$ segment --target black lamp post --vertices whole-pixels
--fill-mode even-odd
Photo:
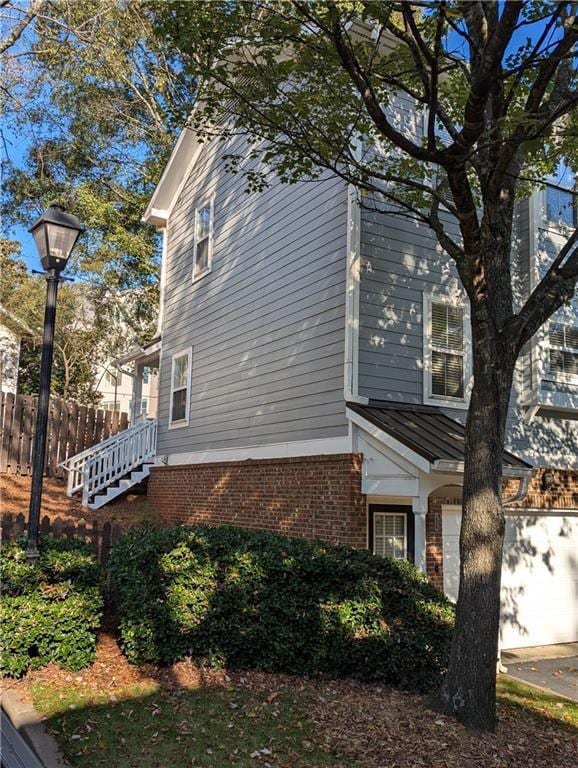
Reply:
[[[78,238],[84,230],[79,221],[75,216],[66,213],[63,207],[56,205],[51,205],[29,230],[33,235],[45,272],[47,287],[38,401],[33,454],[33,463],[32,486],[29,510],[27,558],[33,562],[38,558],[38,539],[44,463],[52,365],[57,292],[61,273],[65,267]]]

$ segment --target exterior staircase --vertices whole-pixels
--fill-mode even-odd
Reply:
[[[93,510],[98,509],[122,494],[148,477],[156,455],[157,419],[140,422],[96,445],[70,458],[61,465],[68,472],[67,495],[71,496],[82,491],[82,505]]]

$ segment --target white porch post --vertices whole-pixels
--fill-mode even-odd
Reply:
[[[414,535],[415,563],[416,567],[426,573],[426,517],[428,506],[428,499],[421,496],[412,497],[412,508],[414,516]]]
[[[135,376],[133,380],[133,390],[131,410],[131,423],[135,424],[140,415],[140,405],[142,398],[142,388],[143,372],[144,366],[137,362],[135,365]]]

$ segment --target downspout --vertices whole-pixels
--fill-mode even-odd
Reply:
[[[531,478],[532,477],[527,475],[520,478],[517,492],[513,495],[505,499],[502,503],[502,507],[509,506],[517,502],[522,501],[525,499],[528,493],[529,485]]]

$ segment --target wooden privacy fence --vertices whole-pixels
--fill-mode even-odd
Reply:
[[[45,474],[62,477],[64,471],[57,465],[69,458],[121,431],[128,427],[128,417],[126,413],[104,411],[64,401],[58,398],[51,398],[49,411],[45,465]],[[0,472],[8,472],[14,474],[30,474],[32,470],[32,458],[37,402],[37,397],[2,393],[0,405]]]
[[[106,566],[112,545],[118,540],[124,531],[122,527],[116,523],[106,522],[100,525],[96,520],[91,523],[82,520],[63,519],[59,517],[52,519],[45,516],[41,519],[40,528],[40,534],[58,537],[76,538],[91,543],[100,562]],[[24,534],[29,528],[24,514],[3,513],[1,521],[1,540],[9,540]]]

